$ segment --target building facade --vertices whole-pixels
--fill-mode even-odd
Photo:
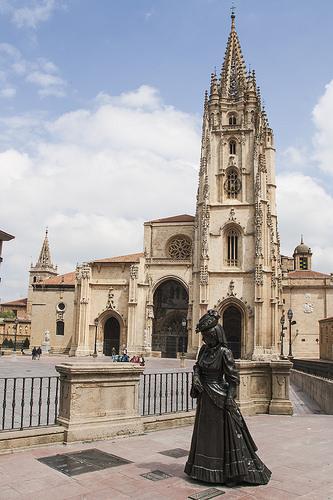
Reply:
[[[281,319],[291,307],[297,324],[292,329],[293,356],[318,357],[318,320],[333,315],[333,289],[331,276],[312,271],[311,250],[302,242],[295,250],[293,258],[281,256],[277,221],[274,138],[261,98],[254,70],[247,73],[235,25],[234,13],[220,76],[211,74],[210,92],[205,94],[199,177],[195,216],[185,214],[146,222],[144,226],[144,244],[142,253],[96,260],[79,265],[74,273],[59,276],[51,260],[47,234],[36,266],[31,266],[28,305],[32,320],[32,344],[41,344],[46,332],[50,338],[51,351],[67,353],[74,356],[88,356],[96,350],[98,355],[110,355],[113,347],[119,352],[126,347],[131,354],[174,357],[184,353],[191,358],[196,356],[200,342],[195,327],[201,315],[211,308],[216,308],[220,313],[230,346],[237,359],[268,362],[278,359],[281,351]]]

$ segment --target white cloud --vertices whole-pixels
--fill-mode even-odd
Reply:
[[[139,251],[143,248],[143,221],[168,215],[194,211],[200,141],[199,124],[196,117],[164,105],[156,89],[145,86],[130,93],[95,101],[88,108],[67,113],[48,123],[40,117],[34,121],[29,117],[13,117],[12,121],[0,122],[0,128],[13,128],[12,137],[26,135],[26,145],[20,143],[20,149],[12,149],[0,155],[0,171],[5,173],[6,184],[0,183],[0,195],[4,209],[1,214],[5,229],[17,237],[4,247],[3,286],[2,299],[26,294],[27,272],[31,258],[35,261],[38,256],[45,226],[49,226],[53,257],[61,272],[69,271],[80,261]],[[28,134],[29,126],[34,132],[34,142]],[[35,135],[38,129],[42,135]],[[21,287],[16,287],[21,279]]]
[[[59,75],[59,69],[54,63],[43,58],[39,58],[34,61],[26,60],[18,49],[13,45],[6,43],[0,43],[0,62],[2,69],[0,73],[0,78],[3,82],[7,83],[7,87],[13,89],[12,81],[17,84],[23,80],[38,87],[38,94],[42,97],[49,96],[62,97],[66,95],[67,82]],[[8,92],[2,97],[11,97]]]
[[[314,138],[315,154],[315,158],[318,162],[320,168],[325,172],[331,175],[333,174],[333,122],[332,118],[333,114],[333,79],[326,87],[325,92],[313,110],[313,118],[317,131]]]
[[[0,97],[5,98],[11,98],[15,96],[16,94],[16,89],[12,87],[6,87],[0,90]]]
[[[306,164],[308,160],[305,149],[304,148],[300,148],[293,146],[289,146],[286,150],[282,152],[283,161],[286,166],[289,170],[291,166],[294,167],[294,166],[298,167],[306,165]]]
[[[281,252],[285,255],[292,255],[294,249],[300,241],[301,234],[304,234],[304,242],[312,248],[313,254],[313,269],[328,273],[333,271],[333,242],[331,236],[333,232],[333,197],[314,179],[301,173],[292,172],[279,175],[277,181],[277,197],[279,224],[281,236]]]
[[[40,87],[38,91],[39,95],[44,96],[52,96],[61,97],[65,95],[66,82],[60,77],[51,73],[48,73],[40,71],[33,71],[26,76],[26,81],[36,85]],[[55,68],[55,64],[54,66],[51,62],[50,64]]]
[[[35,29],[43,22],[47,21],[56,10],[64,6],[64,2],[61,0],[27,0],[23,2],[20,0],[0,0],[0,12],[9,16],[12,22],[19,28],[26,28]]]

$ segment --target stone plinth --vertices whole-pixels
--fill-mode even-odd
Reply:
[[[65,428],[64,438],[65,442],[111,438],[116,436],[143,433],[143,421],[139,414],[139,386],[140,376],[144,368],[132,363],[117,363],[92,362],[88,363],[66,363],[56,366],[56,370],[60,373],[60,395],[58,423]]]
[[[241,410],[244,415],[252,415],[265,413],[293,415],[292,405],[289,399],[289,377],[292,364],[288,361],[257,361],[237,360],[236,364],[240,377],[240,384],[237,391],[237,402]]]

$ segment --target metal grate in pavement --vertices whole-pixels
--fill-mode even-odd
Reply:
[[[62,454],[41,458],[38,459],[38,461],[68,476],[72,476],[118,466],[131,463],[129,460],[95,449],[89,449],[78,452]]]
[[[157,481],[169,478],[170,477],[172,477],[173,476],[169,474],[159,470],[155,470],[148,473],[141,474],[141,476],[152,481]]]
[[[192,495],[188,497],[188,499],[195,500],[209,500],[224,494],[226,492],[225,491],[217,489],[218,488],[209,488],[209,489],[201,491],[201,492],[193,494]]]
[[[174,458],[178,458],[183,457],[188,455],[188,450],[187,450],[180,448],[174,448],[176,449],[172,449],[159,452],[160,454]]]

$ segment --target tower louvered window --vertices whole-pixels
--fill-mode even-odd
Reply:
[[[300,269],[303,270],[308,270],[308,261],[307,257],[300,257],[299,261]]]
[[[237,123],[236,115],[233,114],[229,116],[229,125],[236,125]],[[233,154],[235,153],[230,153]]]
[[[238,249],[239,241],[238,233],[234,230],[232,230],[228,232],[227,237],[227,262],[228,266],[238,266],[239,262],[239,253]]]
[[[231,155],[235,155],[236,153],[236,142],[233,140],[229,142],[229,154]]]

